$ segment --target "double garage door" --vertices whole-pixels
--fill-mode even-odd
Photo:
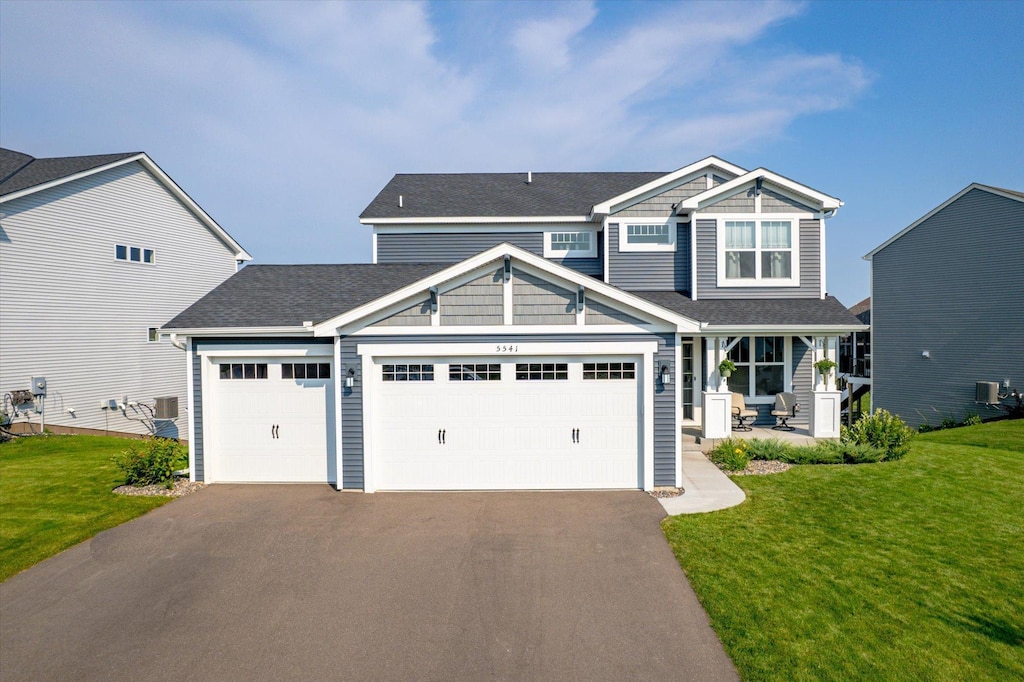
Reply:
[[[575,358],[508,358],[377,358],[374,363],[371,446],[374,487],[383,490],[543,489],[642,488],[639,421],[638,357]]]

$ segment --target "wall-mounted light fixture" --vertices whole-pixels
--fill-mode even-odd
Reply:
[[[577,312],[581,312],[584,308],[585,304],[585,289],[581,285],[578,289],[577,300]]]
[[[429,290],[431,312],[435,314],[438,310],[438,291],[437,287],[431,287]]]
[[[930,351],[928,350],[923,350],[921,354],[922,358],[928,359],[932,356],[930,356]]]
[[[511,277],[511,257],[507,253],[504,257],[503,271],[504,281],[509,281]]]
[[[345,388],[352,388],[354,385],[354,380],[355,372],[353,368],[349,368],[346,375],[345,380]]]
[[[70,407],[68,408],[67,409],[67,413],[73,417],[75,416],[76,411],[74,407]]]
[[[659,376],[662,384],[667,385],[671,384],[671,375],[667,366],[668,365],[661,365],[660,372]]]

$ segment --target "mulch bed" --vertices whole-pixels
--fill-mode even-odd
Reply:
[[[180,497],[190,494],[203,488],[205,484],[201,482],[193,482],[183,478],[175,480],[174,487],[170,490],[166,486],[160,485],[135,486],[127,485],[120,486],[111,491],[117,494],[131,496],[157,496]]]
[[[744,476],[745,475],[762,475],[780,473],[789,470],[792,465],[786,462],[771,460],[772,461],[752,460],[744,470],[740,471],[726,471],[728,475]]]

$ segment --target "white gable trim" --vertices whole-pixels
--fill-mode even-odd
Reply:
[[[359,223],[367,225],[418,225],[473,224],[518,223],[588,223],[594,221],[588,216],[459,216],[449,217],[437,216],[435,217],[366,218],[360,218]]]
[[[679,205],[679,211],[700,209],[714,202],[712,200],[721,199],[737,192],[761,178],[780,188],[796,194],[798,198],[809,199],[820,207],[824,211],[835,210],[842,206],[843,202],[837,198],[829,196],[763,168],[758,168],[711,189],[683,200]]]
[[[972,190],[977,189],[994,195],[1024,203],[1024,197],[992,187],[977,183],[973,183],[968,186],[899,232],[865,255],[862,259],[870,261],[874,255],[894,242],[962,197]]]
[[[338,329],[350,325],[432,287],[439,286],[459,277],[475,271],[495,261],[500,261],[506,254],[537,271],[548,274],[557,279],[580,286],[604,298],[676,326],[677,330],[683,333],[697,333],[701,329],[698,322],[667,310],[638,297],[569,268],[526,251],[509,243],[503,243],[375,300],[313,326],[314,336],[334,336]]]
[[[621,204],[632,203],[641,200],[645,194],[652,196],[661,192],[665,186],[674,183],[678,183],[690,175],[700,175],[710,167],[716,167],[736,175],[744,175],[746,170],[712,155],[704,159],[684,167],[627,192],[595,205],[592,210],[592,215],[597,216],[607,215],[618,209]]]
[[[165,173],[144,152],[132,156],[33,186],[0,197],[0,203],[5,203],[47,189],[100,173],[131,163],[138,162],[155,177],[167,190],[184,204],[205,226],[234,251],[236,260],[245,261],[252,260],[252,256],[220,226]]]

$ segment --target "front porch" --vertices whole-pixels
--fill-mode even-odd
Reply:
[[[732,430],[729,437],[747,439],[776,439],[788,444],[801,446],[816,444],[817,440],[811,436],[807,425],[794,424],[794,431],[775,430],[768,426],[753,425],[749,431],[742,431]],[[703,438],[700,425],[684,425],[681,430],[682,443],[684,449],[690,448],[705,451],[715,447],[723,438]]]

